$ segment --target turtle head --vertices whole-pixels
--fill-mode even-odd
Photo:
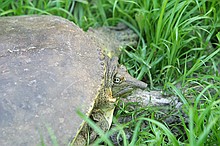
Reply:
[[[138,88],[142,89],[146,89],[147,85],[147,84],[134,78],[128,73],[126,69],[123,65],[119,65],[118,68],[118,69],[115,75],[114,74],[113,82],[113,86],[112,90],[114,98],[115,97],[121,97],[126,95],[133,91],[133,90]]]

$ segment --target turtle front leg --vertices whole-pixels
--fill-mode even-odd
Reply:
[[[80,129],[75,137],[71,143],[71,146],[83,146],[87,145],[88,137],[89,126],[88,125],[86,122],[84,122],[81,127],[81,129]]]
[[[110,125],[108,120],[105,118],[105,113],[99,109],[96,109],[96,111],[95,109],[91,115],[91,117],[98,127],[102,128],[100,129],[103,130],[105,132],[109,129]],[[90,135],[89,134],[89,139],[90,143],[94,142],[98,135],[95,131],[96,130],[92,129]]]
[[[115,107],[116,100],[117,99],[113,97],[112,94],[111,88],[106,88],[104,94],[100,94],[102,95],[102,98],[99,98],[99,103],[97,107],[93,109],[93,110],[90,117],[96,124],[97,126],[101,128],[101,130],[105,132],[110,129],[110,127],[112,123],[113,115]],[[93,129],[90,134],[90,142],[94,142],[98,135],[95,131],[94,129]]]

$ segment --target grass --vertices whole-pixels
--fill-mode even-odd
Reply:
[[[132,111],[126,109],[126,106],[118,106],[119,110],[115,114],[114,122],[117,126],[105,134],[108,136],[116,131],[119,131],[117,138],[122,138],[123,145],[187,145],[192,146],[199,145],[220,145],[220,115],[220,97],[220,59],[220,4],[219,0],[206,1],[202,0],[150,0],[146,1],[140,0],[102,0],[94,1],[78,0],[74,1],[70,0],[35,0],[31,1],[27,0],[0,0],[0,16],[27,15],[38,14],[57,15],[68,19],[74,22],[85,30],[91,27],[106,25],[113,25],[119,22],[123,22],[136,32],[139,36],[139,40],[137,48],[123,49],[120,58],[120,63],[125,65],[133,76],[148,83],[150,88],[163,90],[164,94],[169,93],[176,95],[184,104],[182,109],[189,119],[189,125],[182,116],[181,130],[183,135],[177,135],[171,131],[172,127],[156,119],[154,115],[157,111],[150,110],[148,107],[144,108],[139,108]],[[131,121],[123,124],[117,123],[117,118],[128,114],[132,117]],[[129,126],[132,130],[133,136],[129,139],[127,139],[125,131]],[[111,145],[111,142],[101,137],[97,143],[103,140]],[[148,123],[146,127],[140,128],[143,123]],[[142,114],[135,115],[142,110]],[[173,125],[173,127],[178,127],[178,125]]]

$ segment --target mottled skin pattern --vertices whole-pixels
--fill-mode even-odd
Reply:
[[[103,52],[105,59],[105,75],[103,87],[100,91],[96,101],[90,117],[103,131],[107,131],[110,127],[112,122],[113,114],[116,102],[116,98],[117,98],[127,93],[129,93],[136,88],[145,89],[148,85],[142,82],[129,75],[126,69],[123,65],[118,65],[118,55],[120,54],[119,47],[125,47],[128,45],[132,46],[136,45],[137,41],[137,35],[133,35],[135,33],[123,25],[119,25],[116,27],[107,27],[89,30],[89,34],[96,40],[99,45],[103,47]],[[74,145],[86,145],[88,141],[91,143],[96,139],[97,135],[93,129],[89,128],[89,126],[85,123],[71,144]]]
[[[138,88],[142,89],[146,88],[146,84],[135,79],[130,76],[127,72],[124,67],[120,65],[116,65],[114,69],[116,72],[114,70],[114,75],[107,85],[111,83],[111,87],[103,88],[101,90],[96,101],[90,117],[103,131],[107,131],[110,127],[112,122],[113,113],[115,106],[116,102],[116,98],[128,93],[129,93],[136,88]],[[82,127],[81,132],[80,130],[78,134],[75,138],[72,143],[72,145],[86,145],[89,139],[89,143],[91,143],[96,139],[97,135],[94,130],[89,128],[89,126],[85,123]],[[121,89],[122,91],[119,90]]]
[[[0,18],[0,64],[1,72],[0,81],[0,141],[1,145],[37,145],[42,138],[38,135],[42,135],[45,144],[51,145],[50,138],[44,125],[48,125],[54,132],[55,136],[61,140],[57,142],[64,146],[75,136],[72,145],[86,145],[88,141],[92,143],[98,135],[74,112],[78,109],[84,114],[88,115],[103,131],[107,131],[111,125],[116,98],[131,91],[136,88],[146,89],[146,84],[131,77],[123,66],[118,65],[118,48],[126,44],[133,45],[136,41],[130,41],[137,36],[130,30],[125,27],[105,29],[106,31],[102,32],[98,29],[92,30],[87,33],[84,32],[72,23],[62,18],[53,16],[24,16],[16,17]]]

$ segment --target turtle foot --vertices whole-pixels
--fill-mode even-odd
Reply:
[[[120,23],[116,26],[106,26],[93,29],[93,28],[88,31],[91,35],[92,36],[93,36],[103,44],[103,47],[108,48],[107,52],[111,52],[112,55],[115,56],[119,56],[120,52],[119,48],[135,47],[137,46],[138,40],[138,35],[132,30],[127,26],[124,24]],[[109,53],[105,53],[107,54]]]
[[[116,26],[108,27],[105,28],[108,29],[109,29],[109,33],[113,36],[114,36],[115,40],[117,40],[119,42],[119,46],[122,47],[126,48],[127,47],[135,47],[137,46],[138,36],[134,31],[129,28],[129,27],[122,23],[120,23]]]

